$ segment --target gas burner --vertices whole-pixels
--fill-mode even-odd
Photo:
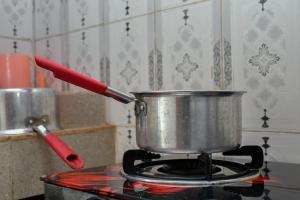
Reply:
[[[198,176],[200,175],[205,176],[207,173],[207,168],[205,165],[205,163],[197,159],[179,159],[175,160],[170,160],[166,162],[167,163],[163,165],[157,169],[160,172],[167,174],[173,175],[190,176]],[[212,166],[212,173],[214,174],[220,171],[221,171],[220,167],[213,165]]]
[[[200,155],[197,159],[186,159],[164,160],[153,160],[161,158],[159,154],[150,153],[142,150],[129,150],[124,154],[123,163],[123,171],[120,173],[129,180],[134,181],[138,181],[154,183],[176,184],[181,185],[207,185],[222,184],[248,180],[259,176],[259,169],[263,164],[263,150],[258,146],[244,146],[235,150],[222,153],[226,156],[251,156],[252,160],[250,163],[240,164],[242,163],[211,159],[209,155],[204,153]],[[135,165],[135,161],[143,161],[140,163]]]

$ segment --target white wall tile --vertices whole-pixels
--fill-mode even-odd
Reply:
[[[214,42],[216,39],[214,33],[213,20],[212,16],[213,12],[213,0],[199,3],[157,13],[157,47],[162,55],[162,70],[156,69],[163,72],[162,85],[157,88],[167,90],[177,90],[184,89],[201,90],[199,89],[207,90],[216,88],[213,79],[213,54]]]
[[[61,0],[37,0],[39,1],[34,1],[36,2],[35,11],[35,35],[36,39],[42,38],[43,37],[56,35],[62,33],[62,26],[63,12],[65,12],[64,5]]]
[[[154,0],[105,0],[105,20],[106,22],[110,22],[114,21],[128,18],[146,14],[146,13],[150,13],[154,11]]]
[[[156,0],[156,9],[159,10],[169,9],[170,8],[182,6],[188,4],[195,3],[200,1],[204,1],[202,0]],[[207,0],[203,0],[205,1]]]
[[[1,27],[0,32],[0,36],[6,36],[18,38],[28,38],[32,39],[33,38],[32,29],[33,29],[32,22],[32,0],[20,0],[16,1],[8,0],[2,0],[0,6],[0,11],[1,15],[0,20]]]
[[[33,55],[33,43],[30,41],[16,40],[0,38],[0,53],[5,54],[12,53],[25,54],[31,56]]]
[[[270,161],[281,162],[296,163],[300,163],[300,145],[299,147],[300,139],[300,134],[298,133],[283,133],[257,132],[244,132],[243,136],[242,137],[242,145],[258,145],[262,147],[264,151],[265,155],[265,160]],[[265,144],[264,139],[263,141],[264,136],[267,139],[266,142],[269,146],[267,149],[263,148],[262,145]]]
[[[106,54],[110,60],[110,85],[114,88],[127,93],[134,91],[150,90],[149,79],[149,60],[148,58],[149,54],[153,48],[153,35],[152,33],[153,29],[151,21],[153,20],[153,15],[149,16],[144,16],[132,19],[133,20],[124,21],[108,25],[106,34],[108,38],[109,43],[106,50]],[[133,125],[135,122],[134,116],[133,103],[127,105],[108,99],[108,110],[107,114],[108,122],[119,125]]]
[[[53,37],[48,39],[40,40],[36,42],[36,54],[39,55],[43,56],[56,62],[62,64],[63,62],[62,55],[63,57],[63,51],[62,53],[63,45],[63,39],[62,35],[57,37]],[[61,80],[54,78],[54,77],[51,71],[43,70],[44,76],[45,76],[46,86],[50,87],[54,89],[58,92],[62,92],[62,86],[63,84]]]
[[[91,26],[96,25],[102,24],[103,22],[103,0],[69,0],[68,3],[68,22],[69,26],[68,29],[70,30],[74,30]]]
[[[111,98],[106,98],[106,119],[108,123],[122,126],[126,125],[130,126],[134,126],[136,118],[135,119],[134,104],[135,103],[123,104]]]
[[[234,76],[233,88],[238,90],[242,89],[248,92],[243,99],[243,123],[245,128],[254,129],[263,129],[263,123],[264,109],[268,110],[266,114],[270,119],[266,122],[270,129],[283,129],[288,130],[300,128],[299,122],[300,110],[298,103],[300,99],[300,82],[298,78],[300,73],[298,52],[300,51],[298,34],[300,30],[298,21],[300,16],[299,5],[300,1],[292,0],[287,2],[279,0],[269,1],[264,4],[264,10],[262,10],[262,5],[257,2],[249,0],[231,0],[231,34],[233,70]]]
[[[70,68],[87,75],[97,80],[100,80],[100,62],[101,54],[100,48],[102,47],[100,43],[100,38],[102,33],[103,27],[96,27],[92,28],[83,30],[75,32],[69,34],[69,64]],[[75,86],[71,85],[71,90],[75,92],[85,90]]]
[[[118,163],[122,162],[124,152],[131,149],[135,149],[139,148],[136,145],[136,137],[135,128],[125,127],[117,127],[117,132],[115,140],[116,154],[116,162]]]

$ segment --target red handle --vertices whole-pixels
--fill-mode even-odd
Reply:
[[[57,136],[53,134],[47,134],[44,138],[45,140],[57,154],[61,157],[63,161],[67,164],[73,169],[80,169],[84,167],[84,163],[75,152],[71,149],[60,139]]]
[[[105,94],[106,91],[108,86],[104,83],[95,80],[86,75],[77,72],[73,70],[61,65],[49,60],[44,58],[40,56],[36,56],[35,59],[37,65],[45,69],[52,71],[55,77],[59,79],[78,86],[94,92],[100,94]]]

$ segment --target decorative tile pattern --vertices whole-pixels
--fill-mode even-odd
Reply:
[[[162,59],[162,55],[161,50],[160,52],[157,48],[156,51],[156,79],[157,87],[154,89],[159,90],[162,88],[163,84],[163,72]]]
[[[192,62],[188,53],[186,53],[183,57],[183,61],[176,66],[176,71],[182,74],[184,79],[186,82],[190,80],[192,73],[192,72],[196,71],[199,67],[197,63]]]
[[[110,60],[110,82],[112,87],[127,93],[134,91],[149,90],[149,82],[150,78],[148,73],[149,71],[149,54],[153,49],[153,15],[145,16],[126,21],[121,21],[117,23],[108,24],[106,36],[109,43],[105,53]],[[107,112],[108,122],[119,125],[134,126],[135,121],[134,116],[134,104],[123,104],[107,98],[108,109]],[[128,120],[128,115],[130,115],[130,120]]]
[[[299,14],[299,1],[290,0],[288,5],[282,1],[276,0],[268,2],[268,7],[265,7],[263,13],[258,3],[253,1],[247,0],[240,1],[231,0],[231,38],[235,39],[231,41],[232,47],[232,56],[234,76],[234,85],[235,89],[247,91],[243,99],[243,123],[244,127],[254,129],[261,129],[269,127],[271,129],[295,129],[300,128],[297,119],[300,113],[299,109],[295,104],[300,98],[299,92],[295,92],[299,86],[299,82],[296,77],[300,72],[298,67],[299,57],[295,52],[299,52],[299,46],[293,45],[300,40],[294,37],[298,32],[296,27],[300,28],[294,22]],[[266,117],[262,116],[265,108],[267,110]]]
[[[103,8],[104,4],[103,0],[70,0],[72,1],[68,1],[68,16],[69,30],[74,30],[95,25],[98,25],[103,23]]]
[[[149,59],[148,57],[149,61],[149,87],[151,90],[155,90],[155,81],[156,83],[155,76],[155,71],[156,67],[155,62],[155,56],[156,58],[155,50],[152,50],[149,55]]]
[[[38,54],[47,58],[53,60],[58,63],[62,63],[62,42],[63,38],[61,37],[53,37],[55,38],[51,38],[42,40],[36,42],[36,50]],[[58,92],[62,92],[62,81],[61,81],[53,76],[53,73],[47,70],[43,70],[44,74],[46,83],[46,86],[50,87],[54,89]]]
[[[156,0],[106,0],[104,1],[105,11],[105,19],[103,19],[107,22],[111,22],[125,19],[142,15],[153,12],[154,10],[154,1]]]
[[[264,115],[261,119],[263,120],[263,123],[262,128],[269,128],[269,126],[267,122],[269,122],[267,121],[271,119],[267,116],[267,109],[264,109]]]
[[[124,22],[125,26],[125,29],[121,30],[119,37],[119,45],[116,46],[120,47],[114,52],[111,50],[114,48],[112,40],[117,39],[115,38],[111,40],[110,56],[112,60],[112,55],[116,54],[118,56],[111,61],[113,62],[114,60],[117,68],[112,69],[112,70],[116,69],[120,77],[117,84],[121,90],[126,91],[131,87],[139,87],[136,81],[141,78],[142,69],[141,63],[142,59],[140,49],[141,48],[137,45],[141,45],[141,43],[137,43],[138,36],[136,28],[140,28],[132,22]],[[115,27],[112,24],[111,27]]]
[[[64,11],[64,5],[61,0],[38,0],[37,2],[36,0],[35,15],[35,28],[36,36],[35,34],[36,39],[38,39],[46,36],[50,36],[62,33],[62,20],[63,16],[62,12]]]
[[[263,43],[259,48],[259,54],[251,57],[248,62],[254,66],[258,67],[259,73],[263,74],[262,75],[262,76],[266,76],[269,72],[270,67],[275,64],[280,60],[280,57],[278,55],[270,53],[269,51],[269,47],[265,44]]]
[[[212,2],[207,1],[182,7],[175,9],[163,11],[157,13],[157,29],[156,43],[157,47],[162,53],[162,62],[163,70],[158,67],[158,70],[163,71],[162,76],[163,84],[159,89],[166,90],[179,90],[183,89],[190,90],[211,89],[215,88],[212,71],[213,63],[213,53],[212,36],[213,31],[212,24],[212,18],[208,13],[212,13],[213,9]]]
[[[226,89],[231,84],[232,80],[232,62],[231,47],[231,43],[225,39],[224,42],[224,53],[223,57],[224,61],[224,88]]]
[[[127,62],[124,69],[120,72],[120,74],[126,81],[127,85],[130,85],[133,79],[138,73],[138,72],[132,65],[130,61],[127,61]]]
[[[69,64],[71,68],[79,72],[87,75],[97,80],[100,80],[100,59],[103,55],[100,55],[100,50],[101,46],[99,41],[102,33],[103,27],[97,27],[95,28],[87,29],[69,34]],[[84,90],[75,86],[71,86],[71,91],[84,91]]]
[[[265,161],[279,162],[296,163],[300,163],[300,159],[299,155],[300,151],[300,148],[298,144],[300,142],[300,138],[299,134],[288,133],[284,132],[280,133],[252,132],[244,132],[242,135],[242,145],[258,145],[263,148],[265,157],[264,156]],[[269,171],[266,168],[265,171]]]
[[[218,41],[214,46],[213,53],[214,62],[213,75],[215,84],[218,88],[222,88],[225,89],[231,84],[232,80],[232,68],[231,49],[231,45],[229,41],[225,40],[224,39],[224,44],[222,45],[224,49],[225,50],[221,51],[221,41]],[[222,52],[224,54],[221,56]]]
[[[220,88],[222,87],[222,78],[221,61],[222,57],[221,56],[222,52],[221,54],[221,48],[220,41],[218,41],[214,46],[213,53],[214,51],[213,59],[214,57],[214,66],[213,70],[214,68],[213,74],[214,72],[214,81],[216,85]]]
[[[265,144],[261,145],[263,148],[265,153],[264,154],[266,157],[268,154],[268,152],[267,152],[270,147],[272,147],[268,144],[269,140],[269,137],[262,137],[262,139],[264,143]]]
[[[163,75],[162,56],[162,52],[157,49],[154,50],[154,49],[150,52],[149,57],[149,88],[152,90],[159,90],[162,88],[163,84]]]
[[[259,0],[259,2],[262,6],[262,11],[264,11],[265,10],[264,5],[267,1],[268,0]]]
[[[0,20],[1,27],[0,32],[0,36],[5,36],[17,38],[24,38],[31,39],[33,38],[32,29],[32,0],[1,0],[0,13],[2,14]]]
[[[136,144],[136,137],[135,128],[119,127],[117,127],[116,142],[116,162],[118,163],[122,162],[122,160],[124,152],[125,152],[130,149],[136,149],[138,148]]]
[[[4,39],[0,38],[0,53],[5,54],[10,53],[14,53],[25,54],[31,56],[33,55],[33,46],[32,42],[19,40]]]

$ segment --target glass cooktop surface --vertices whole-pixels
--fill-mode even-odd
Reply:
[[[264,165],[260,171],[260,176],[250,180],[227,184],[194,186],[165,184],[146,183],[141,181],[130,181],[123,177],[120,172],[122,168],[121,165],[111,165],[103,167],[87,169],[69,172],[57,173],[42,177],[42,180],[48,185],[52,185],[58,188],[67,188],[96,196],[100,199],[131,199],[148,200],[152,199],[157,200],[191,200],[195,199],[214,200],[247,200],[245,199],[280,200],[286,199],[291,200],[300,200],[300,165],[283,163],[264,162]]]

